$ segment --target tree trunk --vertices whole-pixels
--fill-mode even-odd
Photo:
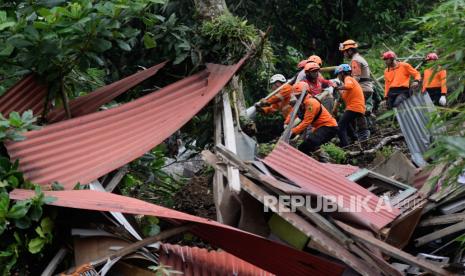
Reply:
[[[225,13],[229,13],[225,0],[194,0],[195,6],[196,9],[202,19],[211,20]]]

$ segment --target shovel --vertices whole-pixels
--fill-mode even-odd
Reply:
[[[237,93],[234,89],[232,93],[233,99],[233,105],[235,113],[237,123],[235,128],[236,146],[236,151],[241,160],[246,161],[251,161],[255,159],[256,152],[257,148],[257,144],[255,140],[242,131],[240,124],[240,117],[238,108],[237,103],[237,98],[236,93]]]

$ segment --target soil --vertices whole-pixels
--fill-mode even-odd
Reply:
[[[388,136],[399,134],[401,134],[400,129],[387,128],[383,128],[376,133],[368,140],[359,144],[359,143],[352,144],[345,150],[352,151],[368,150],[374,147],[381,142],[382,139]],[[376,153],[374,154],[362,154],[357,156],[349,157],[349,163],[357,166],[367,168],[371,167],[371,164],[376,157]],[[384,147],[389,147],[393,150],[391,152],[400,151],[410,158],[410,153],[404,138],[402,138],[391,142],[386,145],[377,152],[381,152]]]
[[[188,183],[178,192],[176,194],[174,197],[174,203],[175,201],[174,209],[193,215],[209,219],[216,220],[216,211],[214,203],[213,195],[212,180],[212,173],[207,175],[201,175],[192,177]]]

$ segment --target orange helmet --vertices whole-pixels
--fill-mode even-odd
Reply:
[[[349,39],[350,40],[347,40],[342,43],[340,43],[339,48],[340,51],[345,51],[351,48],[355,48],[354,49],[358,48],[358,44],[353,40]]]
[[[294,84],[293,87],[294,91],[294,95],[300,95],[304,90],[307,91],[309,90],[308,84],[306,82],[302,81],[299,82]]]
[[[322,64],[322,60],[319,56],[315,55],[313,55],[309,57],[308,60],[309,62],[313,62],[317,63],[321,68]]]
[[[306,64],[304,68],[305,71],[311,71],[320,70],[320,66],[315,62],[310,62]]]
[[[298,69],[303,69],[305,66],[309,61],[310,60],[303,60],[299,62],[297,66]]]

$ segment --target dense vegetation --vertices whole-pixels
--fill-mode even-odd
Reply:
[[[108,0],[104,1],[76,0],[6,1],[0,2],[0,95],[26,73],[34,72],[50,85],[48,100],[60,106],[68,98],[76,97],[135,72],[140,66],[147,67],[164,60],[171,60],[171,65],[154,79],[118,98],[113,104],[123,103],[139,97],[151,90],[198,71],[207,62],[234,64],[251,48],[258,47],[257,53],[240,74],[246,98],[249,104],[266,94],[268,78],[278,71],[290,77],[295,73],[297,62],[311,54],[319,54],[327,66],[341,63],[342,56],[337,49],[340,42],[348,38],[358,40],[376,76],[380,76],[384,67],[379,55],[390,47],[401,56],[422,55],[436,50],[442,58],[434,66],[440,65],[449,70],[451,94],[448,99],[454,104],[440,110],[432,124],[435,129],[445,127],[429,154],[437,163],[446,162],[457,164],[450,174],[452,180],[465,168],[465,139],[463,135],[464,110],[465,34],[465,0],[431,1],[397,0],[393,1],[343,0],[333,1],[312,0],[308,1],[226,1],[229,11],[213,18],[204,18],[192,1],[144,0]],[[44,246],[52,242],[52,224],[48,215],[42,213],[42,205],[47,200],[36,186],[36,198],[17,204],[9,200],[8,192],[17,187],[33,188],[33,184],[25,182],[16,163],[11,164],[4,152],[0,160],[0,266],[4,275],[17,270],[33,258],[39,259]],[[160,195],[156,201],[171,205],[169,199],[182,183],[173,180],[161,171],[164,163],[165,150],[158,147],[130,165],[130,172],[125,178],[123,192],[132,196],[136,188],[144,187],[143,192]],[[192,149],[200,149],[212,141],[212,112],[209,106],[182,129],[181,138],[196,142]],[[34,128],[34,115],[28,112],[21,115],[12,112],[7,119],[0,117],[0,137],[1,141],[21,139],[20,132]],[[343,153],[337,152],[337,158],[340,163],[346,158]],[[269,26],[272,31],[265,40],[263,33]]]

